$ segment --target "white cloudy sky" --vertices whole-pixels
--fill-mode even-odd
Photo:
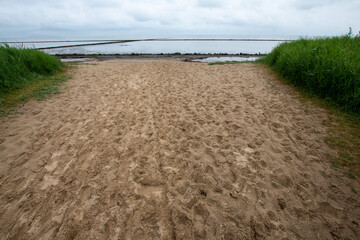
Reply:
[[[69,38],[123,37],[138,36],[145,37],[187,35],[256,35],[260,36],[279,35],[299,35],[303,36],[324,35],[335,35],[346,34],[350,25],[357,34],[360,29],[360,0],[354,0],[0,0],[0,38]]]

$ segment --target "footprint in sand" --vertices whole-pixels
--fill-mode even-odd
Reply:
[[[51,186],[53,186],[57,185],[59,181],[54,177],[50,175],[45,175],[43,179],[43,183],[41,187],[41,190],[44,190]]]
[[[236,164],[242,168],[247,166],[249,162],[249,161],[248,157],[255,153],[254,149],[253,149],[249,147],[246,147],[242,149],[241,153],[235,152],[232,153],[235,155]]]

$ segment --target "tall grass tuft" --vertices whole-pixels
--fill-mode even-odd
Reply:
[[[59,59],[55,57],[40,51],[33,49],[27,49],[20,47],[11,47],[6,44],[4,45],[0,45],[0,94],[5,93],[11,90],[19,88],[25,84],[35,80],[40,79],[46,76],[54,74],[58,72],[63,68],[63,64]]]
[[[352,37],[351,32],[347,35],[339,37],[326,38],[302,39],[296,41],[283,43],[274,49],[273,51],[260,61],[269,65],[277,72],[292,83],[309,92],[327,99],[343,108],[356,114],[360,114],[360,36]]]

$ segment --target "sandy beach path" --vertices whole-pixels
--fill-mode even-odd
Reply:
[[[324,142],[327,130],[323,123],[328,118],[324,110],[300,103],[296,92],[279,82],[263,67],[251,64],[215,65],[169,61],[110,61],[89,65],[81,65],[70,71],[73,78],[66,83],[63,92],[44,101],[31,101],[23,106],[14,118],[0,118],[0,239],[252,239],[357,239],[360,235],[360,196],[351,191],[351,186],[360,189],[358,183],[331,169],[328,154],[334,154]]]

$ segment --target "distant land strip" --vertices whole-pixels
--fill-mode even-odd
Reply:
[[[75,47],[84,46],[101,45],[113,44],[118,43],[120,43],[135,42],[140,40],[121,40],[123,41],[118,41],[100,42],[94,43],[80,44],[68,45],[62,46],[44,47],[40,48],[36,48],[36,49],[41,50],[49,49],[66,48]]]

